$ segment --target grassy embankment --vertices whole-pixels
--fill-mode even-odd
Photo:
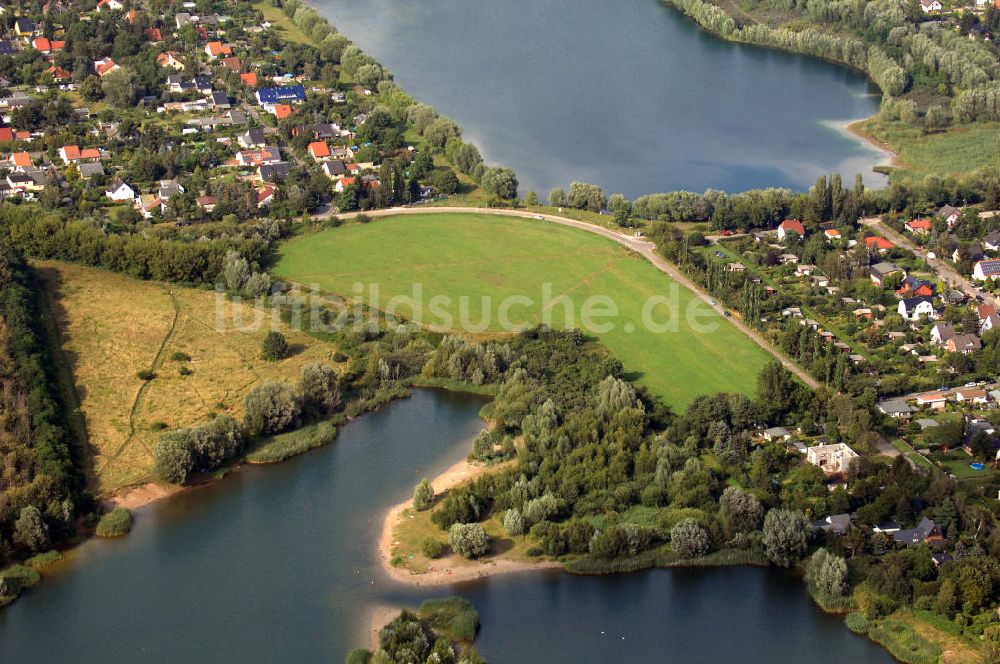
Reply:
[[[152,479],[151,448],[163,430],[205,423],[213,412],[242,418],[243,398],[252,387],[266,379],[296,381],[302,365],[312,362],[332,363],[333,346],[277,322],[292,347],[292,357],[273,363],[260,359],[260,346],[269,325],[251,326],[256,312],[249,305],[227,303],[222,327],[216,327],[216,294],[209,291],[170,287],[92,268],[53,262],[36,263],[58,326],[64,354],[70,364],[89,438],[88,482],[99,497]],[[305,431],[278,440],[280,446],[311,444]],[[239,313],[247,324],[246,330],[235,327],[233,313]],[[145,381],[138,373],[150,371],[155,377]]]
[[[323,290],[351,298],[355,283],[367,284],[363,299],[372,304],[367,285],[378,284],[381,307],[393,296],[411,294],[416,283],[422,288],[423,322],[439,327],[461,327],[460,297],[468,297],[465,320],[482,325],[480,336],[495,336],[503,329],[498,320],[499,304],[506,298],[525,295],[533,301],[510,308],[511,323],[529,325],[548,321],[556,328],[567,326],[566,302],[572,303],[574,326],[581,327],[581,307],[588,296],[607,296],[615,303],[619,316],[593,319],[600,323],[611,322],[612,329],[595,333],[594,337],[624,363],[625,370],[676,409],[684,408],[696,395],[720,391],[753,392],[757,373],[767,360],[768,355],[706,306],[689,290],[677,287],[676,306],[679,312],[676,331],[656,333],[643,324],[643,305],[652,296],[668,296],[676,283],[639,257],[609,240],[579,230],[528,220],[477,215],[449,214],[386,218],[370,224],[358,224],[298,237],[280,247],[274,274],[302,284],[316,284]],[[449,326],[428,308],[433,296],[447,296],[451,301],[441,309],[453,318]],[[713,332],[695,333],[685,313],[696,312],[700,320],[714,324]],[[650,308],[654,321],[661,322],[674,315],[673,305],[656,304]],[[549,307],[544,310],[542,284],[550,284]],[[414,314],[411,307],[402,307],[397,311],[408,318]],[[482,298],[490,298],[487,309]]]

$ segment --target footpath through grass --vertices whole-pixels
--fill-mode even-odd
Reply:
[[[438,329],[459,329],[483,337],[510,331],[504,320],[516,326],[546,323],[558,328],[577,327],[594,336],[623,363],[627,371],[672,406],[683,409],[696,395],[719,391],[753,392],[757,373],[770,357],[697,297],[641,258],[606,238],[547,222],[498,216],[450,213],[392,217],[301,236],[281,246],[274,273],[297,283],[374,305]],[[650,319],[663,328],[654,330],[643,322]],[[410,302],[390,299],[407,296]]]

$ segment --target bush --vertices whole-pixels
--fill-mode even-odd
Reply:
[[[434,559],[441,557],[445,552],[447,548],[447,544],[431,536],[424,537],[422,544],[422,552],[427,558]]]
[[[162,479],[173,484],[183,484],[188,476],[194,470],[194,457],[189,439],[190,430],[185,429],[165,434],[159,438],[153,449],[154,471]]]
[[[176,362],[185,362],[190,361],[191,357],[187,354],[180,351],[176,351],[171,354],[170,359]]]
[[[414,488],[413,501],[414,508],[420,511],[426,510],[432,505],[434,498],[434,491],[432,486],[426,478],[425,478]]]
[[[454,640],[470,642],[474,639],[479,627],[479,615],[471,603],[466,599],[459,597],[449,597],[424,601],[419,607],[418,614],[437,633]]]
[[[703,556],[709,551],[709,535],[693,518],[686,518],[677,523],[670,531],[671,539],[671,546],[678,555],[685,559]]]
[[[139,379],[145,381],[153,380],[156,376],[155,372],[148,370],[139,370],[136,375]]]
[[[264,434],[277,433],[285,430],[292,426],[298,418],[301,412],[301,400],[297,392],[289,385],[273,381],[268,381],[255,388],[245,397],[246,419],[249,429],[255,434]]]
[[[480,523],[454,523],[449,530],[449,542],[453,550],[467,559],[472,559],[481,557],[489,551],[489,537]]]
[[[55,550],[49,550],[49,551],[35,555],[25,561],[25,565],[35,570],[40,570],[53,564],[62,559],[62,554]]]
[[[262,358],[269,361],[277,361],[286,358],[289,352],[289,347],[286,339],[282,333],[277,331],[271,331],[266,335],[262,345]]]
[[[133,520],[133,516],[130,510],[119,507],[103,515],[97,525],[95,533],[98,537],[106,537],[106,538],[123,536],[129,532],[132,526]]]
[[[525,521],[520,512],[516,509],[510,509],[505,512],[503,523],[504,528],[508,535],[512,537],[523,535],[525,530]]]
[[[39,583],[41,579],[40,574],[35,570],[29,567],[22,565],[14,565],[0,571],[0,581],[5,587],[6,592],[0,593],[0,596],[12,596],[16,597],[22,590],[33,587]]]
[[[22,509],[16,522],[13,538],[15,543],[20,545],[33,552],[37,552],[47,548],[49,543],[49,530],[39,510],[30,504]]]

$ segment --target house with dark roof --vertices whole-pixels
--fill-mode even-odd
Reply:
[[[853,524],[851,515],[846,513],[833,515],[828,516],[824,519],[813,521],[811,525],[814,532],[817,531],[823,531],[827,533],[844,534],[848,532]]]
[[[895,542],[902,543],[908,546],[913,546],[921,544],[931,544],[943,541],[940,530],[933,520],[923,516],[920,522],[915,528],[905,529],[901,529],[893,533],[893,538]]]
[[[957,334],[947,341],[945,345],[946,349],[950,352],[956,352],[964,354],[970,354],[983,348],[980,341],[976,335],[968,333],[963,334]]]
[[[900,300],[897,311],[905,320],[918,321],[924,317],[932,318],[936,317],[932,298],[923,296],[907,298]]]
[[[943,205],[936,214],[937,217],[945,221],[949,228],[956,223],[960,216],[960,210],[950,205]]]
[[[290,170],[290,164],[284,161],[273,163],[260,165],[258,171],[260,179],[264,182],[275,184],[282,182],[288,177]]]
[[[900,273],[905,272],[898,266],[889,262],[879,262],[869,268],[870,279],[877,285],[882,286],[885,278],[891,274]]]
[[[261,88],[256,91],[255,96],[259,105],[264,106],[271,106],[282,103],[293,103],[305,101],[305,93],[304,86],[300,85],[289,86]]]
[[[1000,259],[993,259],[991,260],[982,260],[976,263],[973,270],[973,278],[979,281],[994,280],[1000,278]]]
[[[878,403],[878,408],[880,412],[894,418],[901,419],[909,418],[914,409],[903,399],[893,399],[891,400],[885,400]]]

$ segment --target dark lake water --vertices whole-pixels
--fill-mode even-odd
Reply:
[[[573,577],[560,573],[525,573],[431,591],[394,584],[382,574],[373,548],[385,509],[408,496],[418,479],[438,473],[467,454],[470,440],[483,425],[476,415],[483,402],[476,397],[421,390],[412,397],[345,426],[335,443],[277,466],[242,470],[217,483],[139,510],[133,533],[119,541],[90,541],[70,555],[66,563],[0,615],[0,662],[23,664],[150,662],[220,663],[341,662],[348,649],[365,644],[369,608],[376,604],[417,604],[428,597],[459,592],[475,603],[484,621],[478,645],[491,664],[537,662],[808,662],[816,664],[850,661],[891,662],[882,649],[850,633],[841,621],[816,611],[799,582],[775,571],[744,568],[709,570],[654,571],[614,577]]]
[[[567,187],[572,180],[591,181],[628,196],[679,189],[699,191],[711,188],[733,191],[772,186],[806,189],[821,174],[840,171],[850,183],[859,171],[869,186],[882,186],[884,179],[870,170],[882,157],[874,148],[844,134],[830,123],[865,118],[877,112],[879,99],[861,74],[815,59],[724,42],[698,29],[694,23],[656,0],[349,0],[315,0],[314,4],[341,31],[391,70],[403,89],[454,119],[490,162],[511,167],[519,174],[522,193],[534,189],[543,196],[554,186]]]

